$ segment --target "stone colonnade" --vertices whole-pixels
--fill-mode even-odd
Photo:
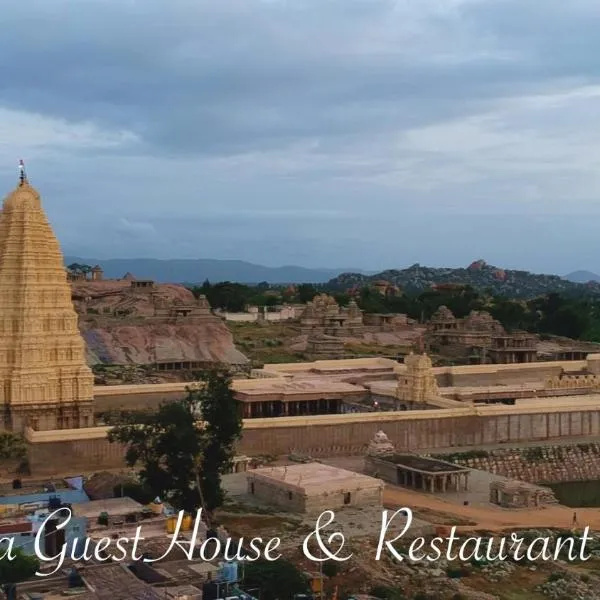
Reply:
[[[320,399],[315,399],[295,401],[287,401],[277,400],[271,401],[243,402],[243,418],[247,419],[252,418],[263,418],[314,415],[340,414],[343,402],[341,399]]]
[[[458,472],[448,472],[434,473],[411,469],[397,464],[398,484],[406,487],[410,487],[424,490],[432,493],[437,492],[455,491],[457,492],[469,490],[468,481],[469,472],[460,471]]]

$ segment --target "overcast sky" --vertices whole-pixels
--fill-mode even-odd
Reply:
[[[65,253],[87,257],[238,258],[268,265],[380,268],[403,267],[416,262],[434,266],[462,266],[479,257],[501,267],[563,273],[579,268],[600,270],[600,6],[599,0],[206,0],[26,0],[2,4],[0,45],[0,183],[6,192],[16,184],[18,159],[25,158],[30,181],[38,188]]]

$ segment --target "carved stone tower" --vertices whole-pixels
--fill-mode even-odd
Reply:
[[[78,319],[71,298],[71,289],[68,283],[60,247],[41,205],[39,193],[28,183],[22,166],[19,186],[5,199],[0,217],[0,411],[6,428],[21,432],[27,425],[39,430],[63,429],[84,427],[93,425],[93,375],[86,363],[84,342],[78,328]]]
[[[433,373],[431,359],[425,354],[414,354],[412,353],[405,358],[406,372],[399,375],[396,397],[402,401],[421,403],[426,403],[428,399],[432,398],[439,397],[439,390],[435,376]]]

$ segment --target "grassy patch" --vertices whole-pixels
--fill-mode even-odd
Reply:
[[[549,600],[543,593],[534,591],[535,587],[545,582],[548,576],[548,572],[544,570],[530,571],[524,567],[516,570],[508,576],[501,579],[500,582],[492,582],[483,575],[477,574],[473,574],[466,582],[469,588],[496,595],[502,600]]]
[[[249,323],[227,322],[227,325],[233,336],[236,347],[248,357],[254,364],[296,362],[305,360],[304,353],[293,350],[289,347],[296,339],[300,333],[298,328],[288,323],[261,323],[255,322]]]

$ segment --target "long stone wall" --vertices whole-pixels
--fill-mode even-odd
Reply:
[[[403,414],[406,418],[402,418],[396,413],[383,413],[384,417],[376,420],[369,418],[373,416],[381,417],[382,413],[361,414],[359,419],[344,421],[344,417],[356,415],[339,415],[337,422],[310,423],[278,427],[276,422],[271,422],[267,433],[259,428],[245,428],[240,450],[247,454],[284,454],[291,451],[318,456],[353,454],[362,453],[377,430],[382,429],[401,451],[421,451],[427,449],[488,445],[565,437],[590,436],[600,433],[600,409],[555,413],[511,414],[484,413],[482,408],[480,414],[459,414],[460,410],[443,410],[413,411]]]
[[[94,404],[95,414],[101,414],[110,411],[135,411],[156,410],[163,402],[173,402],[181,399],[186,396],[186,391],[162,391],[158,392],[127,394],[120,394],[96,396]]]
[[[524,365],[486,365],[484,369],[478,370],[472,367],[460,368],[450,368],[437,374],[438,383],[442,386],[452,387],[469,386],[482,386],[503,385],[509,382],[513,384],[531,384],[549,380],[560,375],[564,367],[564,363],[554,362],[540,362]],[[568,366],[573,369],[573,364]],[[499,370],[500,366],[505,367]]]
[[[480,446],[582,436],[586,437],[600,435],[600,410],[597,401],[582,401],[572,403],[515,407],[495,406],[445,410],[348,414],[342,415],[245,420],[243,434],[237,449],[239,453],[253,456],[262,455],[286,455],[293,452],[307,454],[315,457],[362,454],[376,431],[382,429],[401,451],[425,451],[451,447]],[[34,473],[62,473],[75,470],[86,471],[123,466],[123,449],[106,441],[107,428],[95,428],[91,430],[78,430],[47,432],[26,431],[31,468]]]

